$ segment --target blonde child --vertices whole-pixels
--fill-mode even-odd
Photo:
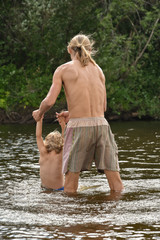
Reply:
[[[36,127],[36,134],[37,144],[40,154],[39,162],[40,166],[40,173],[41,183],[42,187],[44,187],[48,189],[59,190],[64,190],[64,177],[62,173],[62,156],[63,142],[63,138],[65,126],[65,122],[63,117],[59,120],[60,126],[61,124],[62,134],[58,131],[54,131],[50,133],[46,136],[44,141],[43,142],[42,133],[42,129],[43,117],[37,122]]]

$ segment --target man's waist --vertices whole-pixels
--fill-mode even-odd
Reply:
[[[85,117],[83,118],[71,118],[68,123],[67,126],[68,127],[86,127],[93,126],[108,125],[108,124],[107,120],[103,117]]]

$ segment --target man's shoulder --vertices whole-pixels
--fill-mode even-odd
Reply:
[[[59,67],[58,71],[59,71],[63,81],[64,83],[64,81],[69,79],[69,80],[77,78],[78,72],[77,73],[77,68],[75,66],[73,61],[69,61],[71,62],[68,62],[64,64],[63,64],[60,66]]]
[[[61,76],[62,76],[64,72],[68,70],[69,69],[73,68],[72,65],[73,65],[72,61],[65,63],[57,67],[53,75],[54,76],[58,76],[56,77]]]
[[[68,61],[70,62],[67,62],[61,65],[56,69],[58,70],[65,70],[73,67],[73,61]]]
[[[97,64],[96,64],[100,77],[102,80],[105,80],[105,77],[103,71],[99,65]]]
[[[97,67],[100,72],[103,73],[103,72],[101,68],[97,63],[96,65]]]

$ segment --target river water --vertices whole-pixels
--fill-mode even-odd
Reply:
[[[160,239],[160,122],[156,121],[134,121],[132,122],[111,122],[110,124],[119,148],[119,159],[121,171],[121,177],[126,190],[122,193],[110,194],[109,187],[104,175],[97,172],[93,165],[92,171],[82,172],[79,182],[79,192],[75,195],[68,195],[62,192],[45,192],[40,188],[39,168],[38,161],[39,155],[36,144],[35,133],[35,125],[1,125],[0,128],[0,189],[0,239],[72,239],[76,240],[105,239]],[[44,124],[44,136],[54,129],[60,127],[57,125],[51,125]]]

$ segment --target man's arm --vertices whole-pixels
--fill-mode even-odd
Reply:
[[[107,99],[106,86],[105,88],[105,93],[104,106],[104,112],[108,111],[107,110]]]
[[[53,76],[53,81],[49,91],[45,99],[42,101],[38,110],[33,111],[32,115],[35,120],[35,121],[39,121],[44,113],[50,109],[54,104],[55,103],[58,96],[61,90],[62,86],[62,68],[60,67],[58,67],[55,72]]]
[[[105,82],[105,76],[101,68],[97,65],[100,71],[100,77],[104,86],[104,112],[106,112],[107,108],[107,96]]]

